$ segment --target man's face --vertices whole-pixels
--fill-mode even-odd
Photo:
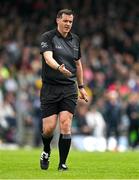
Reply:
[[[62,17],[58,18],[57,19],[57,23],[59,30],[63,33],[68,33],[71,29],[73,22],[73,15],[62,14]]]

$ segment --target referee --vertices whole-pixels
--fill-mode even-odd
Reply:
[[[44,146],[43,152],[41,153],[40,164],[41,169],[48,169],[51,150],[50,145],[57,122],[57,119],[59,119],[59,123],[60,133],[58,145],[59,151],[59,161],[58,170],[66,171],[68,168],[66,164],[66,160],[68,155],[71,143],[71,128],[72,120],[75,109],[77,103],[78,95],[78,87],[80,92],[80,98],[87,101],[87,94],[84,88],[82,67],[80,59],[81,57],[80,44],[78,36],[70,32],[73,23],[74,15],[72,10],[67,9],[63,9],[58,12],[56,20],[57,28],[53,30],[46,32],[41,35],[40,42],[40,52],[42,56],[42,87],[40,97],[41,104],[42,124],[42,139]]]

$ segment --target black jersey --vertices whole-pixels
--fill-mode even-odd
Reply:
[[[76,65],[75,61],[79,60],[81,56],[80,46],[80,42],[78,36],[72,33],[69,33],[67,37],[65,39],[55,28],[54,30],[48,31],[41,35],[40,44],[40,52],[42,55],[42,79],[43,83],[54,84],[71,84],[75,83],[76,79]],[[72,72],[72,76],[67,78],[62,73],[57,70],[52,69],[51,67],[47,65],[43,56],[43,53],[46,51],[52,51],[53,53],[53,57],[57,62],[59,65],[64,64],[67,69]]]

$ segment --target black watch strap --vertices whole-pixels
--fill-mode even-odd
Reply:
[[[79,85],[78,88],[80,89],[84,88],[84,85]]]
[[[59,65],[56,70],[58,71],[60,67],[60,65]]]

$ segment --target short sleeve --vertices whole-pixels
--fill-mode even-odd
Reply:
[[[81,57],[81,52],[80,43],[80,39],[78,38],[76,38],[76,42],[75,45],[76,43],[74,50],[74,57],[76,61],[80,59]]]
[[[48,36],[50,35],[45,35],[43,34],[40,39],[39,45],[40,47],[40,53],[44,53],[46,51],[52,51],[52,39]]]

